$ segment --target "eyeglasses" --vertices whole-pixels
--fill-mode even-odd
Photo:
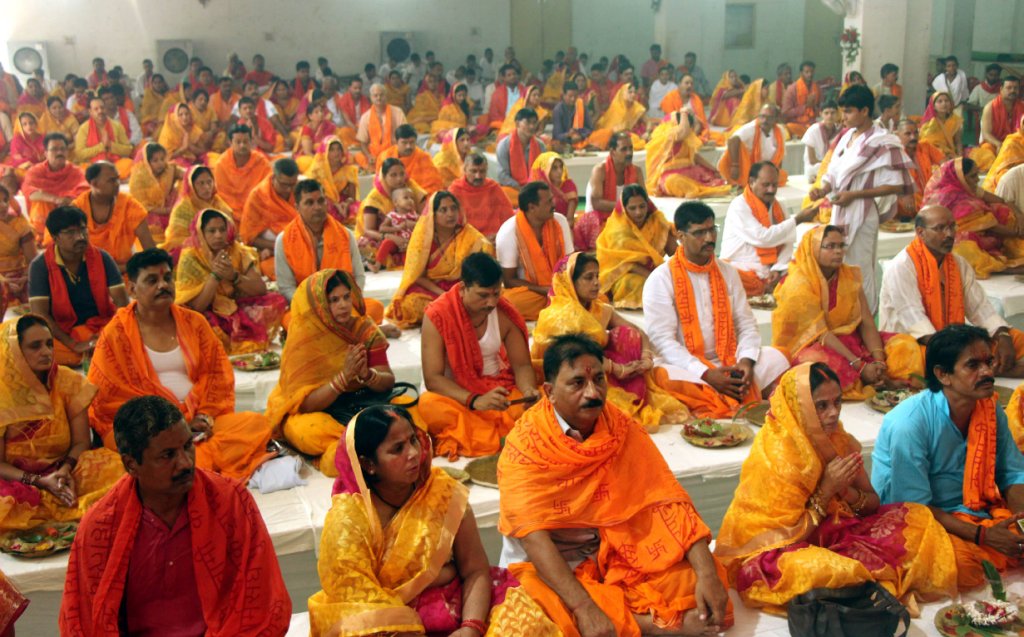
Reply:
[[[87,228],[81,227],[77,228],[70,228],[60,231],[58,234],[62,236],[70,238],[79,237],[87,237],[88,233]]]
[[[699,229],[695,231],[685,231],[686,233],[691,235],[698,239],[704,239],[713,236],[717,236],[720,229],[717,224],[710,227]]]
[[[959,225],[955,222],[951,222],[953,223],[943,225],[931,226],[923,226],[925,229],[943,234],[956,234]]]

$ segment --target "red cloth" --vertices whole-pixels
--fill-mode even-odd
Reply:
[[[291,604],[269,535],[251,495],[242,483],[197,469],[194,484],[186,499],[193,546],[191,554],[196,584],[209,637],[234,637],[240,635],[284,635],[291,619]],[[59,620],[60,634],[74,636],[119,635],[118,622],[131,558],[140,526],[142,507],[134,477],[124,476],[83,518],[70,555]]]
[[[244,81],[254,81],[261,87],[268,85],[274,77],[273,73],[265,70],[260,71],[256,70],[251,70],[245,76]]]
[[[507,112],[509,104],[508,87],[502,82],[496,86],[495,91],[493,92],[488,115],[488,121],[492,126],[497,124],[498,128],[504,122]],[[526,87],[522,84],[518,84],[519,95],[522,97],[526,95]]]
[[[509,136],[509,160],[511,177],[521,186],[525,186],[530,178],[530,171],[536,159],[540,154],[540,147],[536,137],[530,137],[528,151],[523,146],[518,133],[515,132]]]
[[[368,111],[371,107],[371,102],[365,95],[361,95],[358,104],[348,91],[339,97],[336,97],[336,103],[340,111],[344,113],[353,126],[358,126],[362,114]],[[338,122],[339,126],[344,122]]]
[[[994,134],[1000,141],[1004,140],[1007,135],[1018,131],[1022,117],[1024,117],[1024,103],[1021,99],[1017,99],[1014,104],[1012,112],[1008,116],[1001,94],[991,102],[992,128]]]
[[[60,329],[69,334],[77,321],[77,316],[70,301],[69,293],[62,274],[62,269],[56,262],[55,244],[51,244],[45,249],[44,258],[47,268],[50,294],[51,315]],[[86,324],[98,331],[112,318],[117,309],[110,296],[106,278],[106,272],[100,250],[93,246],[88,246],[84,256],[84,261],[89,277],[90,287],[99,315],[90,319]]]
[[[468,223],[486,236],[494,236],[503,222],[512,217],[514,212],[511,204],[498,182],[488,178],[481,186],[472,186],[465,177],[461,177],[452,182],[448,189],[456,198],[464,212]]]

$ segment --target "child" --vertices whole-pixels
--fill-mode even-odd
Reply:
[[[407,188],[399,188],[392,191],[392,199],[397,209],[386,214],[379,231],[383,236],[376,258],[377,266],[396,267],[404,265],[405,253],[410,237],[419,217],[412,191]]]

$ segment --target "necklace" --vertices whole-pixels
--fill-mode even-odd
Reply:
[[[413,483],[410,488],[410,492],[401,503],[397,505],[389,501],[382,496],[375,488],[371,487],[371,492],[380,500],[385,504],[394,509],[398,510],[406,503],[413,493],[417,484]]]

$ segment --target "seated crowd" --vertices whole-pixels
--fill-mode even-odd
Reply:
[[[0,114],[18,121],[19,134],[0,158],[0,361],[0,531],[26,529],[47,521],[81,520],[69,561],[59,619],[62,634],[283,634],[303,600],[290,600],[267,527],[246,484],[281,482],[282,454],[298,454],[335,482],[317,557],[321,589],[307,600],[312,634],[591,635],[710,635],[734,625],[730,587],[746,605],[777,613],[809,589],[877,582],[912,609],[984,582],[984,559],[1003,571],[1020,565],[1024,541],[1014,522],[1024,514],[1024,385],[1003,409],[994,393],[995,376],[1024,378],[1024,335],[1001,318],[979,281],[1024,270],[1022,107],[1016,78],[986,77],[998,95],[981,108],[982,146],[963,149],[958,65],[950,57],[920,122],[902,118],[897,68],[887,64],[875,90],[853,79],[831,100],[806,60],[795,83],[787,64],[771,84],[729,71],[711,88],[692,53],[678,69],[656,48],[638,76],[626,58],[585,66],[573,46],[537,76],[526,72],[509,46],[503,64],[488,52],[449,75],[429,52],[425,64],[374,66],[347,82],[300,61],[293,79],[273,75],[258,54],[249,72],[236,56],[220,79],[197,58],[181,86],[172,88],[148,63],[137,87],[98,58],[88,79],[68,76],[51,106],[40,83],[0,84]],[[770,406],[716,538],[649,435],[663,425],[726,418],[765,400]],[[489,566],[466,488],[431,461],[498,455],[500,567]],[[839,422],[843,402],[902,387],[918,391],[884,417],[868,474],[859,442]],[[280,372],[263,413],[236,410],[232,355],[281,350]],[[787,138],[803,138],[809,198],[790,216],[779,200]],[[418,332],[423,394],[405,397],[387,350],[404,331]],[[879,274],[879,225],[894,217],[912,221],[914,237]],[[558,152],[604,150],[580,195]],[[748,297],[772,296],[771,340],[764,343]],[[390,302],[369,297],[366,282],[400,269]],[[728,198],[723,226],[703,198]],[[699,154],[705,144],[722,147],[717,166]],[[8,582],[0,582],[17,609],[26,602]],[[672,212],[657,209],[660,196],[682,200]],[[370,190],[360,193],[359,174],[373,176]]]

